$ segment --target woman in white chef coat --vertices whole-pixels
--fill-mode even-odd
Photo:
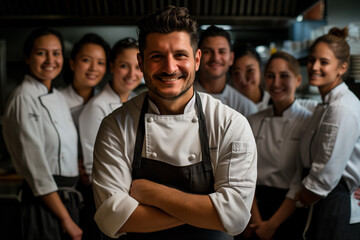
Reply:
[[[237,90],[248,98],[252,101],[257,105],[259,111],[263,110],[267,108],[271,102],[269,93],[261,88],[261,60],[259,55],[253,47],[249,45],[241,45],[235,47],[234,52],[235,54],[234,63],[231,68],[230,72],[233,85]]]
[[[81,191],[84,195],[85,209],[83,210],[87,210],[88,219],[94,225],[92,229],[96,229],[97,227],[93,219],[95,212],[95,207],[90,176],[91,176],[93,161],[93,150],[97,133],[102,120],[106,116],[125,102],[137,95],[133,91],[140,83],[143,75],[138,66],[137,54],[139,51],[138,42],[132,38],[127,38],[117,42],[114,46],[110,54],[110,69],[113,76],[112,81],[106,84],[102,91],[88,102],[81,113],[79,119],[79,133],[82,149],[85,172],[82,177],[82,184]],[[88,234],[84,229],[84,235]],[[93,232],[92,236],[96,236]]]
[[[318,87],[323,102],[317,106],[312,119],[308,127],[301,144],[301,159],[304,166],[309,172],[303,180],[303,189],[298,193],[299,205],[311,206],[306,235],[307,239],[359,239],[360,233],[360,218],[359,207],[353,194],[360,184],[360,102],[343,81],[347,74],[350,62],[350,48],[345,39],[347,35],[347,29],[332,28],[327,34],[316,39],[310,50],[307,67],[310,84]]]
[[[139,51],[138,42],[132,38],[126,38],[117,42],[112,49],[110,55],[110,70],[113,77],[111,81],[105,85],[104,89],[85,106],[79,118],[79,134],[82,148],[84,165],[87,176],[91,175],[93,160],[93,149],[98,129],[103,118],[130,99],[137,95],[133,90],[139,85],[143,75],[139,68],[138,64],[137,55]]]
[[[272,99],[273,105],[265,110],[259,112],[248,119],[250,123],[256,140],[258,152],[258,173],[257,184],[254,203],[252,209],[252,216],[248,230],[248,234],[252,231],[256,235],[255,239],[302,239],[302,231],[305,224],[306,216],[302,209],[296,211],[295,200],[295,194],[301,189],[301,169],[299,155],[299,147],[300,139],[305,127],[311,116],[311,112],[299,103],[295,98],[295,92],[302,80],[299,63],[294,57],[284,52],[276,52],[270,58],[265,68],[265,72],[264,76],[266,88]]]
[[[66,100],[56,89],[52,88],[52,80],[58,76],[63,66],[63,42],[60,33],[51,29],[41,28],[33,31],[26,40],[24,46],[25,61],[28,68],[24,80],[15,90],[10,97],[4,114],[3,125],[3,135],[14,166],[18,174],[25,178],[21,190],[21,213],[23,239],[74,239],[81,239],[82,231],[78,226],[79,214],[78,207],[82,196],[74,189],[78,179],[77,156],[77,133]]]
[[[73,73],[73,75],[69,85],[61,91],[65,96],[69,106],[76,126],[78,127],[78,118],[85,104],[95,95],[100,91],[96,87],[103,78],[106,72],[107,62],[109,55],[109,46],[107,42],[97,34],[89,33],[82,37],[79,41],[74,44],[69,62],[70,68]]]

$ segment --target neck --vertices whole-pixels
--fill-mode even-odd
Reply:
[[[117,94],[120,98],[122,103],[126,102],[129,98],[131,91],[121,91],[121,89],[115,85],[113,81],[111,85],[112,88]]]
[[[216,94],[220,93],[224,90],[226,83],[226,75],[219,77],[216,78],[208,76],[200,72],[199,75],[199,81],[208,93]]]
[[[159,110],[160,114],[163,115],[170,115],[183,114],[185,108],[187,104],[191,99],[194,93],[193,88],[192,86],[189,90],[180,97],[176,99],[167,99],[160,97],[152,92],[150,91],[148,92],[149,96],[149,97],[155,104]]]
[[[253,93],[250,94],[250,96],[247,96],[252,102],[257,103],[261,102],[262,98],[263,98],[263,94],[261,90],[259,89],[261,88],[256,88]]]
[[[332,83],[328,85],[322,86],[318,86],[318,87],[322,100],[324,100],[325,96],[333,89],[342,83],[344,81],[341,79],[337,79],[339,80],[335,81]]]
[[[93,88],[91,87],[81,87],[73,83],[73,87],[78,94],[83,98],[84,102],[84,103],[88,102],[88,101],[91,97],[93,92]]]
[[[285,110],[286,110],[292,105],[295,100],[294,97],[291,102],[285,102],[287,103],[282,102],[276,103],[275,102],[273,103],[274,107],[273,106],[274,111],[274,115],[277,116],[282,116]]]

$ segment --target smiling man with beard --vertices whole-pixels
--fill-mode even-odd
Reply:
[[[100,127],[94,149],[93,184],[95,201],[97,208],[95,219],[100,229],[107,235],[114,238],[126,234],[126,239],[212,239],[216,240],[229,239],[243,231],[249,220],[256,179],[256,145],[248,122],[242,115],[205,93],[197,93],[193,88],[195,74],[199,67],[201,52],[197,47],[197,21],[190,16],[186,8],[170,6],[162,10],[157,10],[142,19],[138,24],[139,46],[138,62],[149,90],[130,100],[105,118]]]
[[[257,107],[253,102],[226,83],[227,73],[234,60],[234,54],[231,49],[231,38],[229,33],[223,29],[212,25],[201,33],[199,44],[202,54],[198,80],[194,85],[195,89],[198,91],[208,93],[222,102],[245,116],[248,116],[258,111]]]

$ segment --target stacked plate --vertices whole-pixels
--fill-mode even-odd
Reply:
[[[350,70],[349,75],[355,79],[360,79],[360,55],[352,55],[350,61]]]

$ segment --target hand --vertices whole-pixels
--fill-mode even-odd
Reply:
[[[68,219],[61,222],[61,223],[64,233],[68,234],[71,238],[73,240],[81,240],[83,232],[75,223],[71,218]]]
[[[132,184],[130,190],[130,196],[137,200],[140,204],[151,206],[153,206],[152,203],[157,193],[161,188],[166,186],[144,179],[137,179],[132,182]]]
[[[78,168],[79,172],[80,180],[83,184],[87,186],[91,186],[91,182],[88,174],[86,173],[85,168],[83,164],[83,163],[82,159],[78,159]]]
[[[360,188],[359,187],[356,191],[355,189],[354,196],[357,200],[360,200]],[[359,207],[360,205],[360,201],[358,203]]]
[[[254,234],[255,231],[254,224],[248,224],[244,231],[242,232],[244,233],[242,233],[245,238],[251,238]]]
[[[258,237],[262,240],[265,240],[272,239],[272,238],[275,233],[277,228],[269,221],[261,221],[261,222],[253,224],[250,224],[251,227],[255,229],[255,232]]]
[[[305,207],[309,207],[312,204],[316,202],[322,198],[318,195],[310,191],[305,188],[303,188],[296,194],[295,201],[300,201]]]

